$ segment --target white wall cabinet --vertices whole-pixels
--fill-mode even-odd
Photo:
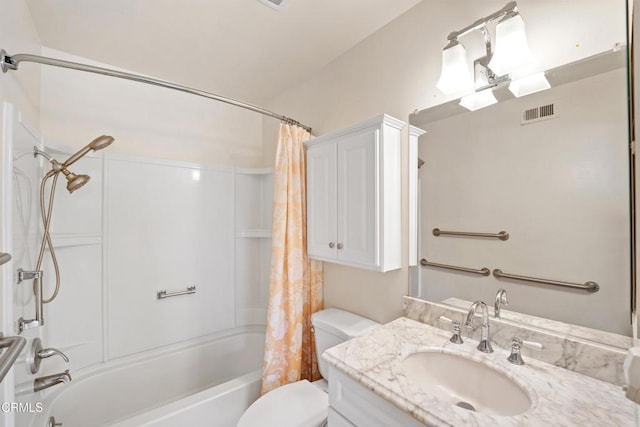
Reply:
[[[388,271],[401,267],[401,133],[406,123],[386,115],[382,115],[345,129],[306,141],[307,153],[307,248],[309,257],[320,260],[380,271]]]

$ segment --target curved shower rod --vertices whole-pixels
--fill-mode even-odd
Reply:
[[[275,118],[289,124],[293,124],[301,127],[311,133],[312,128],[302,124],[290,118],[251,104],[246,103],[230,98],[214,94],[167,81],[130,73],[52,58],[29,54],[24,54],[8,55],[4,49],[0,49],[0,67],[5,74],[8,70],[18,70],[18,65],[22,62],[33,62],[58,67],[78,70],[98,74],[129,80],[167,88],[215,100],[259,113],[263,115]]]

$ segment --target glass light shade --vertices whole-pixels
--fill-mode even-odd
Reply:
[[[509,86],[509,90],[513,93],[514,96],[519,97],[527,95],[544,90],[549,89],[551,86],[549,82],[546,78],[544,72],[539,72],[517,80],[512,81]]]
[[[458,104],[471,111],[474,111],[497,103],[497,99],[495,97],[491,88],[478,92],[472,94],[461,98],[460,103]]]
[[[520,67],[530,64],[533,60],[533,55],[528,46],[525,30],[525,26],[521,16],[518,14],[498,23],[496,27],[496,38],[495,49],[491,60],[488,65],[495,74],[499,76],[505,75]]]
[[[445,94],[449,94],[472,90],[474,86],[473,78],[471,73],[464,46],[456,42],[453,46],[444,49],[442,56],[442,69],[440,78],[436,86],[439,90]]]

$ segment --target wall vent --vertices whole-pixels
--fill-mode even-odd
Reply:
[[[521,117],[521,125],[528,124],[550,119],[557,117],[557,113],[554,104],[549,104],[541,106],[524,110]]]
[[[258,0],[260,1],[264,4],[265,4],[277,10],[279,10],[283,7],[287,0]]]

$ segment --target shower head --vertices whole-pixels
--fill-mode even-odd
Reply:
[[[83,186],[90,180],[89,176],[84,174],[78,175],[68,170],[67,168],[84,156],[90,151],[97,151],[107,147],[114,142],[113,136],[103,135],[96,138],[80,150],[71,156],[63,163],[61,163],[49,155],[45,152],[40,150],[36,147],[34,147],[34,157],[40,155],[46,158],[52,165],[52,170],[48,174],[56,174],[62,172],[67,180],[67,190],[71,193]]]
[[[90,180],[90,176],[84,174],[78,175],[74,173],[69,171],[65,168],[66,169],[62,169],[62,172],[65,176],[68,182],[66,187],[69,193],[74,193],[73,192],[86,184]]]
[[[63,164],[65,166],[70,166],[84,156],[90,151],[97,151],[107,147],[114,142],[113,136],[103,135],[96,138],[80,150],[68,158]]]

